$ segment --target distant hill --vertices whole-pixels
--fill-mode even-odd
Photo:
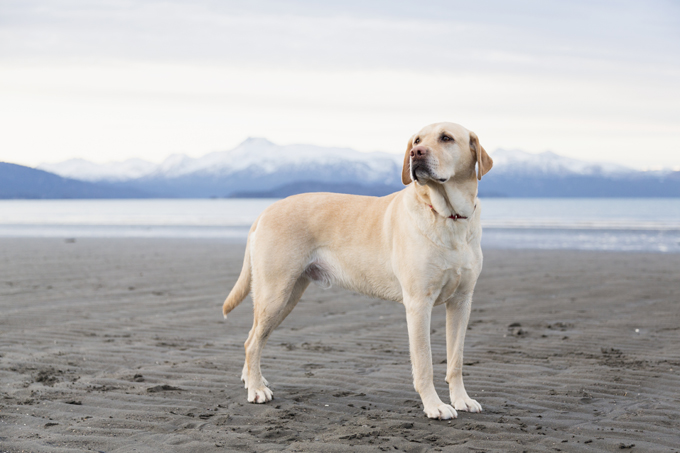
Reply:
[[[147,196],[144,192],[130,188],[115,188],[99,184],[66,178],[41,170],[9,163],[0,162],[0,199],[36,199],[93,198],[142,198]]]
[[[69,178],[90,182],[114,191],[129,191],[161,197],[179,198],[234,197],[281,197],[308,191],[324,191],[374,195],[383,195],[403,188],[400,178],[403,154],[365,153],[345,148],[332,148],[309,145],[294,145],[280,146],[262,138],[250,138],[231,150],[211,153],[199,158],[192,158],[185,155],[172,155],[159,164],[136,159],[106,164],[98,164],[79,159],[49,164],[42,164],[38,168]],[[680,197],[680,172],[665,171],[651,172],[638,171],[617,164],[580,161],[548,152],[533,154],[515,150],[498,150],[493,153],[494,167],[480,183],[480,196],[512,197]]]
[[[480,193],[492,196],[521,197],[579,197],[680,197],[680,171],[638,171],[617,164],[587,162],[560,156],[551,152],[534,154],[513,150],[498,150],[493,153],[494,167],[485,177],[480,185]]]

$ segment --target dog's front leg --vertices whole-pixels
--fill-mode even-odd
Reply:
[[[481,412],[483,407],[475,400],[470,398],[467,393],[464,386],[462,374],[464,341],[471,309],[472,297],[471,293],[449,300],[446,304],[446,328],[447,350],[447,370],[446,381],[449,385],[451,402],[456,410],[474,412]]]
[[[433,382],[433,372],[430,339],[430,324],[432,308],[432,304],[405,300],[410,349],[415,390],[420,394],[424,407],[424,411],[429,418],[442,419],[456,418],[457,414],[454,408],[450,405],[443,403],[436,393]]]

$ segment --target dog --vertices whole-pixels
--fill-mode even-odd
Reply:
[[[478,180],[492,168],[493,162],[480,143],[476,134],[455,123],[437,123],[425,127],[409,139],[404,158],[401,179],[406,188],[385,197],[374,197],[324,193],[299,194],[276,202],[261,213],[250,229],[241,274],[223,305],[224,318],[251,292],[254,305],[254,321],[245,345],[246,359],[241,378],[247,389],[249,402],[265,403],[273,399],[273,394],[261,373],[260,362],[262,350],[269,336],[294,308],[311,281],[327,287],[333,284],[370,296],[403,303],[406,313],[414,386],[421,397],[427,417],[437,419],[457,418],[457,411],[481,412],[482,406],[467,395],[462,376],[464,339],[471,310],[473,292],[482,267],[480,202],[477,196]],[[435,392],[430,341],[431,314],[433,306],[446,304],[447,382],[449,386],[451,404],[445,404]]]

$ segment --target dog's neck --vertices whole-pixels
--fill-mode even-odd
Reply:
[[[463,181],[456,181],[450,180],[443,184],[430,181],[423,185],[413,182],[416,193],[417,199],[424,204],[429,206],[440,215],[446,218],[458,215],[461,218],[468,218],[473,214],[475,207],[475,202],[477,195],[477,182],[476,178],[469,178]]]

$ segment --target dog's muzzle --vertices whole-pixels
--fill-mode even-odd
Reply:
[[[430,166],[426,160],[416,159],[411,159],[411,179],[417,182],[422,185],[428,180],[436,181],[440,183],[446,182],[449,178],[440,178]]]

